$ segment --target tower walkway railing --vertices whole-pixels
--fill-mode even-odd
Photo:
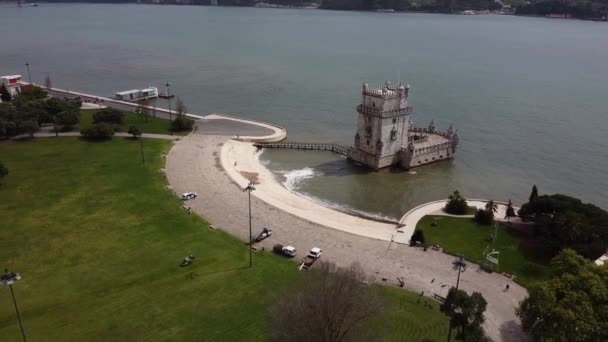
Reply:
[[[345,145],[322,143],[291,142],[286,142],[282,143],[257,143],[253,145],[259,148],[273,148],[308,150],[330,151],[344,156],[348,156],[348,151],[352,147]]]

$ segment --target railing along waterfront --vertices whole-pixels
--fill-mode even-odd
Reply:
[[[317,143],[295,142],[288,142],[286,143],[257,143],[253,145],[259,148],[277,148],[290,149],[309,150],[330,151],[347,157],[350,146],[335,144]]]

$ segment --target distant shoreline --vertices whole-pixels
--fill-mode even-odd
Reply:
[[[118,4],[141,5],[178,6],[224,7],[241,7],[265,9],[279,9],[312,10],[338,11],[353,12],[384,13],[394,14],[413,13],[435,14],[458,15],[502,15],[522,17],[542,18],[551,19],[563,19],[578,20],[600,22],[608,22],[608,16],[598,17],[576,17],[569,14],[549,14],[545,15],[539,14],[517,14],[513,11],[495,10],[462,10],[449,12],[440,10],[418,9],[399,10],[389,9],[378,9],[374,10],[358,9],[350,9],[324,8],[319,5],[284,5],[261,2],[256,3],[256,5],[213,5],[198,3],[200,4],[192,3],[192,0],[174,0],[176,3],[160,3],[161,0],[152,0],[148,2],[114,1],[109,0],[101,2],[85,1],[22,1],[23,7],[30,7],[30,4],[38,4],[42,3],[53,4]],[[15,1],[0,0],[0,5],[16,5]]]

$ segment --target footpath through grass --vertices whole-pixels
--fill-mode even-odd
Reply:
[[[479,225],[470,218],[465,218],[429,215],[422,218],[417,225],[417,229],[423,229],[427,245],[439,244],[447,252],[453,254],[463,253],[465,258],[480,264],[484,261],[483,252],[491,242],[488,237],[495,232],[495,227]],[[521,241],[522,237],[515,232],[500,227],[496,230],[497,234],[493,248],[500,252],[498,271],[511,273],[516,275],[516,281],[527,287],[534,282],[547,279],[549,275],[549,270],[547,266],[526,252]],[[436,226],[431,225],[433,221],[438,222]]]
[[[125,115],[124,125],[115,126],[115,129],[119,132],[127,132],[130,126],[135,126],[141,129],[144,133],[165,134],[171,134],[170,127],[170,120],[151,116],[146,119],[133,112],[122,111]],[[83,128],[90,127],[93,123],[93,114],[99,110],[97,109],[90,109],[86,110],[81,110],[80,124],[74,128],[75,131],[79,131]],[[184,135],[190,132],[173,132],[174,135]]]
[[[254,270],[248,269],[248,253],[244,243],[219,230],[210,230],[206,222],[181,208],[181,202],[164,187],[162,154],[170,148],[171,142],[152,139],[145,139],[146,164],[142,166],[139,155],[139,141],[121,138],[101,143],[84,142],[76,138],[50,138],[0,144],[0,158],[11,172],[0,187],[0,254],[1,266],[21,273],[23,277],[14,287],[28,337],[33,341],[126,341],[149,340],[186,341],[267,341],[269,325],[268,309],[277,294],[297,281],[300,275],[294,262],[266,253],[254,253]],[[437,305],[406,291],[387,289],[387,296],[392,304],[385,323],[392,325],[390,340],[416,341],[425,338],[440,340],[447,330],[447,319],[437,310]],[[8,289],[0,286],[0,341],[19,341],[19,329]],[[189,253],[197,256],[193,265],[183,268],[177,266]]]

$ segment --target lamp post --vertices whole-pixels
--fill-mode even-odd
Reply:
[[[167,81],[165,85],[166,86],[167,98],[168,102],[169,110],[170,121],[172,121],[172,117],[171,102],[171,98],[172,97],[168,96],[170,91],[169,92],[169,88],[171,84]]]
[[[140,133],[140,137],[139,138],[140,142],[140,146],[141,154],[142,164],[145,164],[145,160],[143,146],[143,129]]]
[[[32,83],[30,71],[30,66],[29,62],[26,62],[25,65],[27,70],[29,83],[31,84]]]
[[[254,183],[250,181],[248,185],[243,191],[247,191],[248,192],[249,212],[249,261],[249,267],[251,268],[253,267],[252,260],[252,225],[251,204],[251,192],[256,189],[255,188]]]
[[[464,256],[465,255],[461,254],[452,262],[454,270],[458,270],[457,282],[456,286],[456,290],[458,290],[459,286],[461,272],[465,272],[467,264],[465,262]],[[447,340],[449,342],[451,341],[452,325],[451,321],[451,317],[450,316],[449,329]]]
[[[14,282],[21,279],[20,273],[10,272],[5,268],[5,274],[0,276],[0,285],[8,285],[10,290],[15,309],[20,326],[22,337],[24,342],[28,341],[27,340],[24,329],[20,314],[12,286]]]

